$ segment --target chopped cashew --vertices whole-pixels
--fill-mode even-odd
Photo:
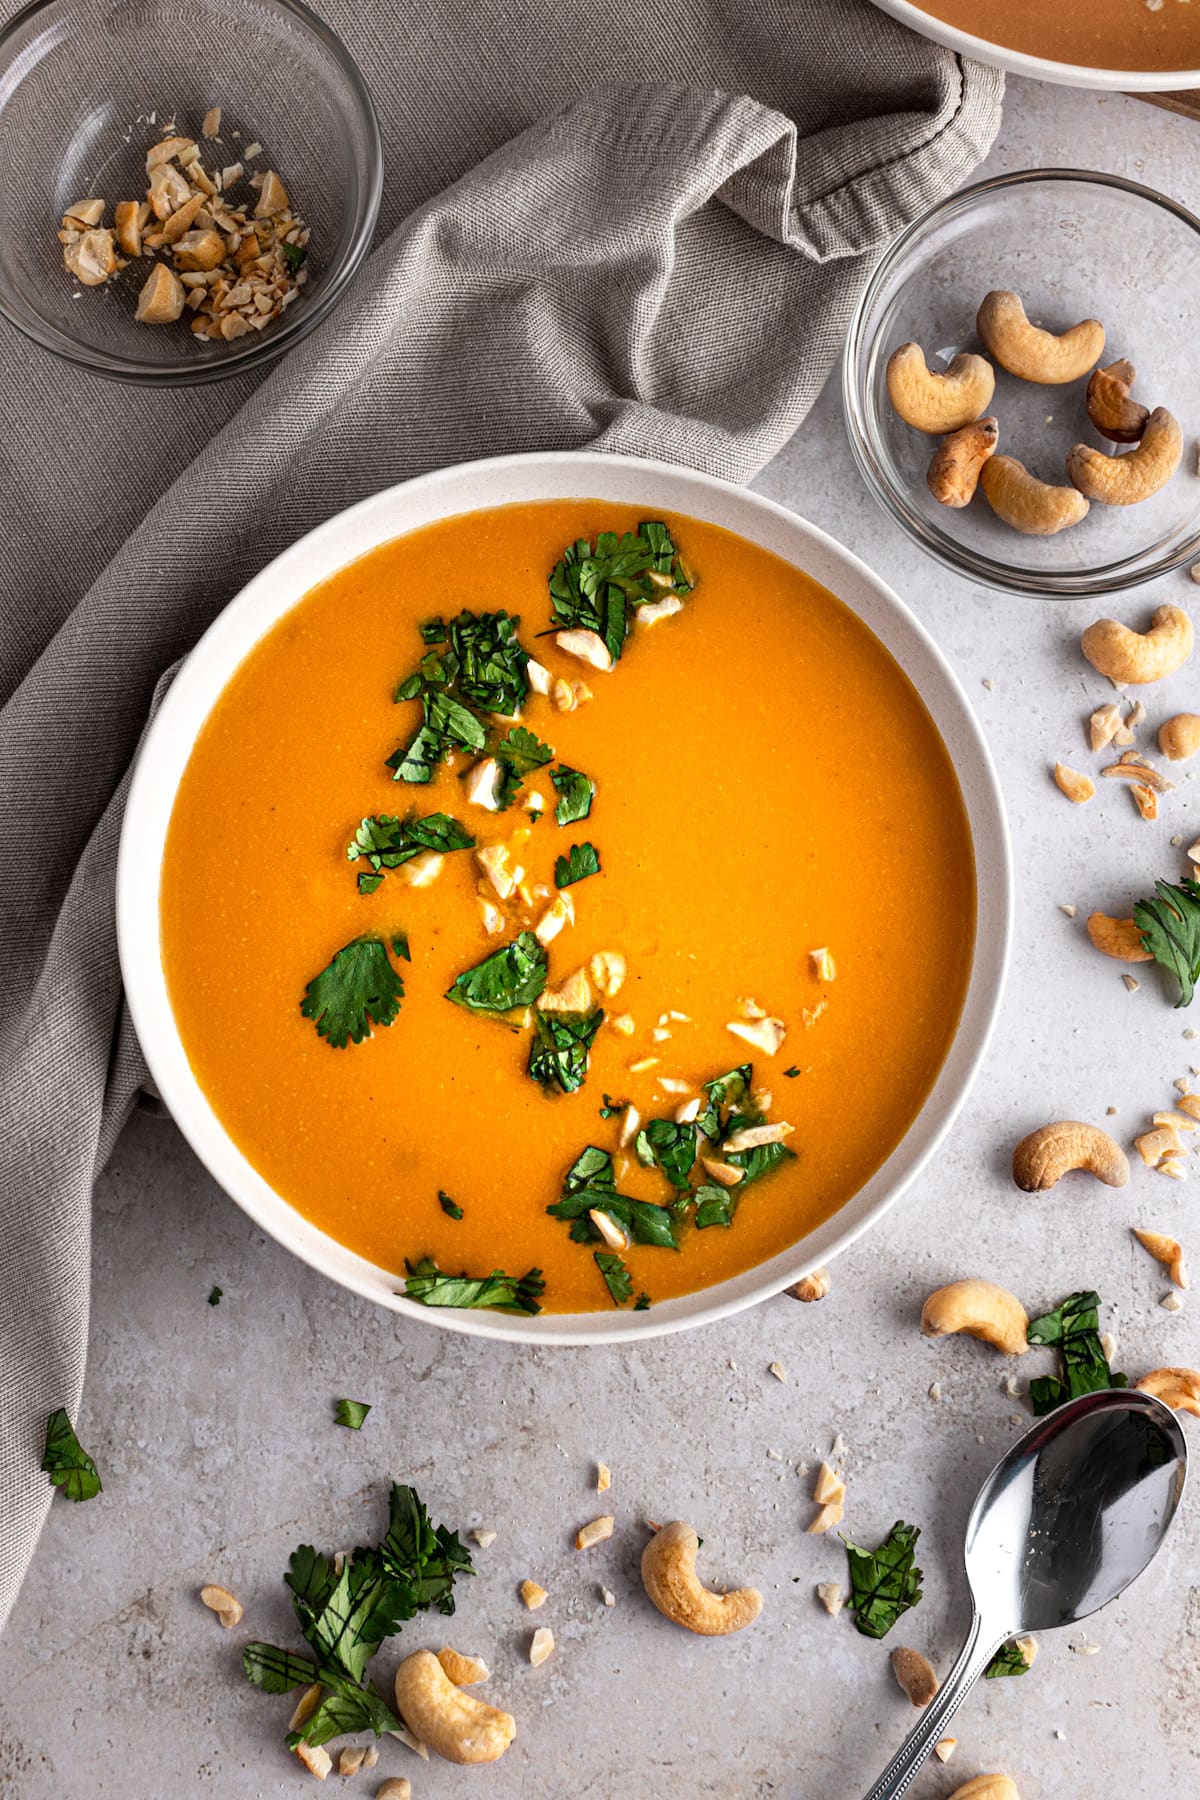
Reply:
[[[745,1170],[738,1166],[714,1159],[702,1157],[700,1160],[705,1171],[713,1181],[727,1188],[735,1187],[744,1179]]]
[[[1129,1181],[1129,1164],[1124,1152],[1111,1136],[1100,1128],[1077,1121],[1057,1121],[1034,1130],[1020,1141],[1013,1153],[1013,1179],[1025,1193],[1051,1189],[1068,1171],[1086,1170],[1111,1187],[1122,1187]]]
[[[141,228],[139,203],[135,201],[122,201],[116,205],[114,213],[114,230],[118,247],[125,256],[135,258],[141,256]]]
[[[480,1548],[486,1549],[495,1541],[498,1534],[495,1530],[484,1528],[475,1528],[469,1533],[473,1540]]]
[[[1131,400],[1131,390],[1137,372],[1126,358],[1104,367],[1094,369],[1089,381],[1086,396],[1087,412],[1097,431],[1114,442],[1129,443],[1139,441],[1150,417],[1149,409]]]
[[[1018,1789],[1010,1777],[1002,1773],[990,1773],[977,1776],[953,1792],[948,1800],[1020,1800]]]
[[[576,1550],[581,1551],[588,1549],[597,1543],[612,1538],[616,1518],[612,1516],[602,1516],[595,1519],[580,1529],[576,1536],[575,1543]]]
[[[503,844],[490,844],[475,850],[475,859],[478,865],[491,884],[498,898],[502,900],[510,899],[524,873],[513,866],[509,847]]]
[[[575,920],[574,901],[569,891],[563,890],[557,894],[534,928],[536,939],[544,946],[553,941],[561,932],[567,924],[573,924]]]
[[[641,1116],[637,1108],[631,1103],[626,1108],[623,1115],[619,1136],[619,1147],[625,1149],[636,1135],[640,1125]]]
[[[694,1123],[701,1111],[701,1104],[698,1098],[693,1097],[676,1108],[674,1115],[674,1123],[682,1125]]]
[[[622,1251],[628,1248],[628,1239],[623,1229],[610,1215],[597,1209],[589,1209],[588,1218],[610,1250]]]
[[[609,1490],[612,1484],[612,1474],[610,1468],[604,1462],[598,1462],[596,1466],[596,1492],[605,1492]]]
[[[1183,713],[1172,716],[1159,727],[1158,742],[1161,752],[1172,761],[1187,760],[1200,750],[1200,714]]]
[[[490,935],[502,935],[506,928],[505,916],[494,902],[480,895],[478,902],[482,921],[485,931]]]
[[[272,216],[288,210],[289,198],[283,183],[274,171],[268,171],[265,175],[259,191],[258,200],[255,209],[255,217],[262,218]]]
[[[626,978],[627,966],[624,956],[615,951],[603,951],[595,953],[590,960],[589,967],[592,979],[598,991],[606,997],[612,998],[619,992]]]
[[[830,1466],[827,1462],[822,1461],[813,1489],[813,1500],[819,1504],[844,1502],[846,1492],[845,1481]]]
[[[951,1758],[957,1746],[957,1740],[951,1737],[947,1737],[939,1740],[934,1746],[934,1754],[943,1764]]]
[[[374,1800],[412,1800],[412,1789],[411,1782],[405,1777],[392,1777],[386,1779],[375,1792]]]
[[[395,1674],[395,1697],[398,1711],[415,1738],[444,1759],[457,1764],[474,1764],[495,1761],[504,1753],[516,1733],[515,1719],[454,1686],[434,1653],[420,1649],[402,1660]]]
[[[549,696],[552,680],[551,672],[543,665],[531,657],[526,663],[526,674],[529,686],[532,691],[545,696]]]
[[[539,1012],[583,1013],[592,1010],[593,996],[586,970],[580,966],[556,989],[545,989],[537,1002]]]
[[[539,1627],[533,1633],[529,1649],[529,1661],[532,1666],[539,1667],[548,1659],[555,1649],[555,1642],[553,1631],[548,1627]]]
[[[726,1029],[770,1057],[777,1054],[787,1035],[787,1031],[783,1021],[777,1018],[766,1018],[752,1022],[737,1020],[726,1023]]]
[[[844,1598],[840,1584],[835,1582],[823,1582],[816,1585],[816,1594],[828,1616],[837,1617],[844,1605]]]
[[[1035,476],[1015,457],[1000,454],[984,462],[978,481],[991,508],[1002,521],[1026,535],[1054,535],[1080,522],[1089,510],[1088,499],[1073,486],[1057,486],[1043,482]]]
[[[547,1590],[530,1579],[526,1579],[521,1584],[519,1591],[521,1599],[528,1610],[537,1610],[543,1605],[548,1597]]]
[[[684,602],[679,596],[672,594],[657,602],[642,604],[636,607],[634,618],[636,626],[647,629],[667,618],[674,616],[683,610]]]
[[[614,1017],[611,1022],[614,1029],[624,1036],[633,1036],[636,1031],[636,1022],[632,1015],[625,1012]]]
[[[1067,454],[1067,472],[1072,483],[1091,499],[1105,505],[1122,506],[1139,503],[1159,491],[1176,472],[1183,454],[1183,432],[1178,420],[1166,407],[1158,407],[1151,413],[1139,443],[1123,455],[1110,455],[1090,445],[1076,444]]]
[[[117,266],[113,231],[106,229],[88,229],[75,242],[68,244],[64,252],[64,263],[69,272],[86,287],[103,285],[115,271]]]
[[[104,198],[89,197],[69,207],[63,217],[64,225],[68,223],[89,227],[98,226],[102,220],[105,208]]]
[[[445,860],[443,855],[431,850],[423,850],[402,865],[399,871],[400,879],[408,885],[417,889],[423,889],[432,885],[439,877]]]
[[[825,946],[808,952],[811,971],[817,980],[828,983],[836,978],[836,967],[833,956]]]
[[[1109,702],[1096,709],[1089,717],[1089,740],[1091,749],[1095,754],[1104,749],[1117,738],[1118,733],[1123,729],[1119,705],[1115,702]]]
[[[604,640],[595,631],[584,629],[575,629],[556,632],[555,642],[561,650],[601,671],[611,671],[614,665],[612,656]]]
[[[978,418],[991,402],[995,383],[994,369],[983,357],[969,353],[956,354],[942,373],[929,370],[922,349],[912,341],[901,344],[888,361],[886,373],[887,390],[895,411],[906,423],[930,435],[942,436],[956,431]]]
[[[980,1279],[964,1279],[937,1290],[926,1299],[921,1314],[921,1331],[924,1336],[934,1338],[949,1334],[966,1333],[987,1342],[1008,1355],[1021,1355],[1028,1349],[1027,1334],[1028,1319],[1024,1308],[1013,1294],[999,1285]]]
[[[696,1635],[723,1636],[747,1627],[760,1615],[763,1595],[751,1587],[718,1594],[706,1589],[698,1580],[694,1566],[700,1541],[692,1527],[680,1520],[662,1526],[644,1547],[641,1563],[641,1574],[646,1593],[657,1609],[666,1617]]]
[[[305,1689],[295,1707],[288,1726],[290,1732],[298,1732],[311,1716],[319,1703],[322,1692],[321,1683],[313,1683]]]
[[[1060,791],[1074,804],[1084,804],[1095,796],[1096,789],[1094,780],[1089,776],[1074,770],[1060,762],[1056,762],[1054,770],[1054,780]]]
[[[794,1131],[794,1126],[785,1122],[741,1128],[721,1145],[724,1155],[737,1154],[771,1144],[784,1142]]]
[[[1143,1134],[1135,1139],[1135,1146],[1138,1150],[1144,1164],[1152,1168],[1164,1158],[1184,1154],[1184,1146],[1174,1130],[1167,1128],[1154,1130]]]
[[[347,1745],[342,1748],[339,1754],[337,1769],[339,1776],[348,1778],[358,1773],[363,1765],[366,1752],[366,1746],[351,1746]]]
[[[1186,1289],[1191,1285],[1185,1266],[1183,1250],[1178,1240],[1168,1235],[1141,1228],[1133,1228],[1134,1235],[1151,1256],[1167,1270],[1170,1279],[1179,1289]]]
[[[195,147],[195,140],[187,137],[175,135],[166,137],[150,148],[146,155],[145,164],[147,174],[151,174],[155,168],[178,157],[180,153]]]
[[[332,1769],[332,1758],[323,1746],[314,1746],[301,1742],[294,1746],[293,1752],[301,1764],[318,1779],[325,1781]]]
[[[1096,670],[1118,684],[1144,684],[1157,681],[1174,672],[1186,662],[1193,648],[1194,634],[1191,619],[1183,609],[1171,604],[1162,604],[1154,611],[1149,631],[1141,635],[1113,619],[1101,618],[1086,629],[1080,642],[1083,654]]]
[[[986,295],[977,312],[977,331],[986,348],[1006,370],[1024,380],[1045,385],[1057,385],[1077,380],[1096,364],[1105,344],[1104,326],[1096,319],[1085,319],[1059,335],[1032,325],[1019,296],[1011,291],[995,290]]]
[[[216,1614],[221,1625],[228,1630],[234,1627],[242,1620],[244,1610],[239,1600],[228,1590],[221,1585],[209,1584],[200,1589],[200,1598],[203,1604]]]
[[[499,763],[494,757],[486,757],[469,771],[464,784],[467,801],[494,813],[501,810],[499,795],[502,773]]]
[[[954,508],[967,506],[975,494],[983,464],[994,454],[998,440],[998,420],[988,415],[965,425],[943,438],[931,461],[927,474],[927,485],[934,499],[940,504]]]
[[[918,1651],[905,1647],[900,1647],[892,1651],[890,1658],[891,1666],[897,1681],[915,1708],[923,1708],[930,1702],[938,1691],[939,1683],[932,1666],[926,1657]]]
[[[806,1528],[806,1535],[822,1535],[842,1522],[844,1507],[841,1502],[829,1502],[821,1506],[817,1514]]]
[[[485,1662],[480,1658],[460,1653],[445,1645],[437,1654],[437,1658],[447,1676],[456,1687],[465,1687],[484,1682],[489,1678],[490,1672]]]
[[[1141,930],[1132,919],[1116,919],[1099,912],[1093,912],[1087,919],[1088,936],[1094,947],[1111,958],[1129,962],[1147,962],[1153,960],[1151,953],[1143,947]]]
[[[1150,1372],[1135,1384],[1136,1388],[1159,1399],[1174,1410],[1200,1416],[1200,1371],[1181,1367],[1163,1367]]]
[[[828,1268],[823,1265],[785,1290],[788,1295],[802,1302],[814,1302],[825,1297],[830,1290],[831,1282]]]

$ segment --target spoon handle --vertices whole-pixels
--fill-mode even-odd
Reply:
[[[1008,1634],[984,1633],[980,1617],[976,1612],[966,1641],[949,1675],[879,1779],[869,1791],[864,1800],[899,1800],[907,1791],[971,1687],[983,1671]]]

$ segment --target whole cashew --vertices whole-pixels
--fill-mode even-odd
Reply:
[[[1098,360],[1105,344],[1104,326],[1094,319],[1084,320],[1058,335],[1037,327],[1030,323],[1019,295],[1010,291],[997,290],[986,295],[977,312],[977,331],[986,348],[1007,371],[1023,379],[1040,384],[1061,384],[1081,378]]]
[[[913,341],[900,345],[888,361],[886,376],[888,393],[896,413],[911,426],[933,436],[951,433],[977,419],[991,401],[995,380],[993,368],[984,358],[972,353],[956,354],[942,374],[929,370],[922,349]]]
[[[1018,1789],[1010,1777],[1002,1773],[979,1775],[954,1791],[948,1800],[1020,1800]]]
[[[642,1554],[641,1571],[646,1594],[659,1611],[674,1622],[699,1635],[719,1636],[733,1633],[754,1622],[763,1608],[762,1594],[750,1587],[721,1595],[708,1590],[699,1581],[694,1570],[699,1541],[695,1530],[683,1521],[676,1521],[662,1526],[647,1544]]]
[[[1144,962],[1153,960],[1151,953],[1145,950],[1140,929],[1132,919],[1116,919],[1097,911],[1090,914],[1087,920],[1088,936],[1094,947],[1109,957],[1126,962]]]
[[[1080,522],[1089,511],[1089,503],[1076,487],[1050,485],[1037,478],[1015,457],[1001,455],[986,461],[980,470],[979,483],[992,509],[1001,520],[1026,535],[1053,535]]]
[[[1140,634],[1117,621],[1105,617],[1096,621],[1084,631],[1081,640],[1081,652],[1097,671],[1116,683],[1142,685],[1159,680],[1176,671],[1190,657],[1194,640],[1192,621],[1183,608],[1170,604],[1162,604],[1154,611],[1149,631]]]
[[[395,1689],[397,1707],[406,1724],[417,1739],[446,1760],[462,1765],[496,1761],[515,1737],[516,1723],[510,1714],[498,1710],[464,1692],[452,1682],[434,1653],[421,1649],[405,1658],[396,1670]]]
[[[936,1291],[927,1298],[922,1309],[921,1330],[924,1336],[934,1338],[949,1334],[966,1333],[987,1342],[1008,1355],[1019,1355],[1027,1350],[1027,1315],[1023,1306],[1011,1292],[989,1281],[973,1278],[958,1281]]]
[[[927,486],[938,504],[958,508],[966,506],[974,496],[983,464],[994,454],[998,438],[998,420],[989,415],[963,426],[945,437],[932,458],[927,475]]]
[[[1163,723],[1158,732],[1158,742],[1160,750],[1168,759],[1175,761],[1188,759],[1200,749],[1200,715],[1192,713],[1183,713],[1174,716]]]
[[[1066,466],[1069,479],[1084,494],[1101,504],[1123,506],[1139,503],[1159,491],[1176,472],[1183,454],[1183,434],[1178,419],[1165,407],[1154,408],[1137,445],[1122,455],[1110,455],[1092,446],[1077,443],[1068,453]]]
[[[1150,417],[1149,409],[1133,401],[1129,395],[1137,373],[1133,366],[1126,358],[1094,371],[1087,387],[1086,403],[1089,416],[1097,431],[1114,442],[1129,443],[1139,441]]]
[[[1027,1192],[1045,1191],[1055,1186],[1059,1179],[1069,1171],[1086,1170],[1110,1187],[1122,1187],[1128,1183],[1130,1170],[1126,1154],[1108,1133],[1097,1127],[1077,1121],[1057,1121],[1034,1130],[1020,1141],[1013,1153],[1013,1176],[1017,1186]]]
[[[1150,1372],[1135,1384],[1137,1389],[1157,1397],[1174,1410],[1200,1416],[1200,1372],[1188,1368],[1164,1367]]]

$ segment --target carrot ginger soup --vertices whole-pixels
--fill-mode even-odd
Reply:
[[[174,1014],[195,1075],[234,1142],[282,1197],[425,1302],[565,1311],[650,1304],[719,1281],[772,1256],[837,1210],[892,1151],[919,1111],[950,1045],[965,992],[975,929],[974,867],[966,814],[947,752],[917,693],[876,637],[825,589],[752,543],[685,517],[657,520],[605,502],[518,505],[453,518],[382,546],[307,595],[242,663],[199,736],[174,803],[161,884],[162,951]]]
[[[994,0],[915,0],[921,11],[990,43],[1044,59],[1099,68],[1140,71],[1188,70],[1200,66],[1200,10],[1189,0],[1168,0],[1155,6],[1151,0],[1048,0],[1007,0],[999,7]]]

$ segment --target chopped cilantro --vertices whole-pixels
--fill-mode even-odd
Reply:
[[[594,544],[583,538],[568,547],[549,578],[553,622],[556,627],[591,629],[602,637],[614,662],[621,656],[630,623],[630,611],[642,603],[662,599],[667,593],[688,594],[693,584],[664,523],[646,520],[635,531],[619,536],[614,532],[599,532]]]
[[[555,809],[555,818],[558,825],[563,827],[586,819],[590,814],[595,792],[595,784],[588,776],[561,763],[557,768],[551,771],[550,779],[559,797]]]
[[[370,894],[380,886],[384,871],[396,869],[425,850],[441,854],[475,847],[475,838],[449,814],[434,813],[421,818],[412,813],[404,820],[385,814],[364,818],[346,852],[348,862],[366,859],[373,873],[359,872],[358,881],[359,893]]]
[[[985,1669],[985,1678],[990,1679],[1012,1676],[1020,1676],[1027,1672],[1032,1662],[1027,1658],[1020,1639],[1006,1641]]]
[[[635,1150],[639,1160],[646,1166],[659,1168],[678,1192],[686,1192],[697,1153],[697,1133],[695,1124],[679,1124],[670,1119],[660,1118],[651,1121],[638,1132],[635,1141]]]
[[[308,247],[290,242],[285,242],[278,247],[290,273],[297,272],[306,259]]]
[[[336,1422],[340,1425],[356,1431],[360,1430],[371,1409],[371,1404],[350,1399],[342,1398],[337,1401],[335,1412]]]
[[[843,1538],[849,1563],[851,1593],[847,1604],[854,1613],[856,1627],[863,1634],[876,1639],[883,1638],[902,1615],[922,1599],[922,1571],[914,1565],[915,1548],[920,1529],[897,1520],[885,1539],[874,1552],[868,1551]]]
[[[800,1067],[793,1065],[783,1071],[785,1078],[792,1079],[798,1077],[801,1073]]]
[[[500,766],[501,777],[497,785],[496,796],[499,807],[502,811],[510,806],[520,792],[523,778],[548,764],[554,757],[553,749],[539,740],[535,734],[522,726],[514,726],[496,746],[494,754]]]
[[[444,644],[447,640],[448,634],[444,620],[439,616],[423,622],[420,627],[422,641],[427,645],[435,645]]]
[[[704,1184],[695,1189],[693,1197],[696,1203],[695,1224],[699,1230],[715,1226],[730,1228],[737,1205],[741,1185],[732,1189],[723,1188],[715,1184]]]
[[[65,1409],[59,1408],[50,1414],[47,1421],[45,1446],[41,1469],[50,1476],[51,1482],[74,1502],[85,1502],[102,1492],[102,1484],[94,1461],[81,1446]]]
[[[349,1040],[358,1043],[371,1034],[372,1026],[389,1027],[398,1015],[404,991],[403,981],[390,961],[387,944],[375,935],[357,938],[336,953],[327,967],[307,985],[300,1009],[303,1016],[314,1021],[318,1034],[334,1048],[344,1048]],[[398,954],[407,955],[407,939],[392,939],[392,948]]]
[[[749,1092],[752,1079],[752,1065],[745,1063],[703,1084],[709,1104],[696,1120],[697,1129],[712,1142],[718,1142],[723,1135],[721,1112],[727,1106],[731,1109],[737,1106]]]
[[[438,1190],[438,1199],[441,1209],[445,1215],[456,1221],[462,1219],[464,1215],[462,1207],[455,1202],[449,1194],[442,1190]]]
[[[1100,1342],[1097,1292],[1088,1290],[1072,1294],[1055,1310],[1032,1321],[1028,1328],[1028,1340],[1032,1344],[1058,1347],[1061,1357],[1062,1377],[1038,1377],[1030,1382],[1030,1396],[1035,1414],[1040,1416],[1050,1412],[1065,1401],[1087,1393],[1128,1386],[1128,1376],[1111,1371]]]
[[[604,1252],[595,1252],[594,1259],[607,1286],[613,1302],[618,1306],[625,1305],[632,1297],[632,1277],[619,1254]]]
[[[633,1311],[642,1311],[649,1310],[653,1303],[650,1297],[646,1292],[641,1292],[634,1304]]]
[[[517,636],[518,619],[503,612],[476,614],[465,610],[445,626],[439,619],[421,628],[423,641],[438,647],[427,649],[418,668],[396,688],[396,701],[421,700],[423,721],[411,738],[387,760],[395,779],[416,784],[429,783],[435,770],[456,746],[480,753],[485,747],[488,734],[486,715],[512,716],[520,710],[528,691],[527,669],[528,657]],[[441,635],[431,635],[435,626]]]
[[[415,1265],[406,1261],[405,1296],[427,1306],[491,1309],[533,1315],[541,1311],[539,1301],[545,1287],[540,1269],[531,1269],[518,1279],[495,1269],[486,1277],[453,1276],[441,1272],[431,1257],[423,1257]]]
[[[572,845],[567,856],[559,856],[556,860],[554,874],[556,887],[562,889],[601,872],[600,860],[594,846],[589,841],[581,845]]]
[[[1133,920],[1140,930],[1142,947],[1179,982],[1180,994],[1175,1006],[1184,1007],[1191,1003],[1196,983],[1200,978],[1200,883],[1189,877],[1176,886],[1160,880],[1155,885],[1157,898],[1140,901],[1132,908]]]
[[[544,1013],[535,1008],[534,1033],[528,1065],[528,1075],[548,1089],[555,1088],[564,1093],[576,1092],[586,1078],[590,1047],[604,1019],[603,1009],[597,1007],[590,1012],[573,1014],[558,1012]]]
[[[599,1115],[606,1120],[624,1113],[632,1102],[625,1099],[614,1100],[606,1091],[603,1096],[603,1104],[599,1109]]]
[[[208,1298],[208,1304],[214,1307],[218,1305],[223,1296],[223,1290],[220,1286],[214,1285],[210,1291]]]
[[[531,931],[523,931],[516,938],[458,976],[444,997],[474,1012],[500,1016],[515,1009],[532,1005],[540,996],[546,985],[548,970],[546,951]]]
[[[549,1215],[571,1223],[570,1238],[579,1243],[603,1242],[602,1236],[588,1216],[590,1211],[599,1211],[610,1217],[635,1242],[677,1249],[674,1227],[670,1212],[666,1208],[619,1194],[616,1190],[613,1160],[608,1152],[590,1144],[580,1155],[565,1177],[562,1199],[546,1209]]]

